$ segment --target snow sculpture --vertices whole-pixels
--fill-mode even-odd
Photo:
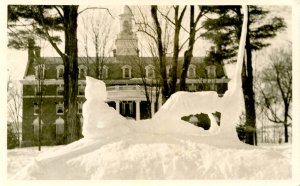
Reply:
[[[169,99],[154,116],[154,119],[161,120],[161,123],[171,123],[179,120],[182,116],[190,114],[195,114],[200,112],[209,114],[218,111],[222,113],[220,124],[220,130],[218,134],[213,138],[219,137],[226,140],[235,142],[239,142],[235,127],[234,125],[238,118],[240,113],[240,109],[238,109],[243,101],[242,90],[242,84],[241,77],[242,67],[246,37],[247,30],[248,14],[247,6],[243,6],[244,16],[242,30],[239,47],[238,56],[235,75],[232,80],[234,86],[227,91],[222,98],[219,98],[216,92],[199,92],[195,93],[185,92],[178,92],[172,95]],[[171,119],[167,113],[173,113]]]
[[[82,132],[84,137],[93,138],[97,138],[101,137],[105,135],[111,135],[115,132],[123,133],[124,132],[128,132],[129,128],[124,124],[128,121],[116,112],[113,108],[109,107],[105,102],[107,99],[107,94],[106,90],[105,83],[90,77],[86,77],[86,81],[85,96],[87,100],[83,105],[83,128]],[[119,129],[120,131],[116,130]]]
[[[214,134],[213,138],[218,139],[224,139],[232,141],[239,142],[234,124],[237,120],[240,113],[240,109],[237,109],[242,101],[241,80],[241,73],[247,28],[247,7],[244,7],[244,18],[238,54],[238,61],[236,65],[236,73],[232,81],[234,82],[234,86],[227,91],[222,98],[219,98],[216,92],[212,91],[206,92],[198,92],[194,93],[188,92],[178,92],[172,95],[168,100],[153,117],[152,119],[143,121],[128,121],[116,111],[105,103],[107,98],[107,94],[105,85],[102,81],[87,77],[86,81],[87,85],[85,91],[86,101],[83,106],[83,114],[84,118],[83,131],[84,138],[100,138],[106,136],[110,136],[113,134],[119,135],[130,131],[135,131],[140,133],[179,134],[183,135],[206,136]],[[215,126],[210,130],[205,132],[203,129],[192,125],[188,125],[185,121],[181,120],[182,116],[193,114],[202,113],[211,114],[217,111],[222,114],[219,128]],[[130,125],[129,123],[134,124],[138,125]],[[213,124],[216,125],[215,121]]]

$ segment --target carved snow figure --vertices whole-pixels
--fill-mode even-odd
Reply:
[[[127,120],[119,114],[113,108],[108,106],[105,102],[107,99],[107,93],[105,83],[96,79],[90,77],[86,77],[86,84],[85,93],[86,101],[83,105],[83,128],[82,132],[84,137],[91,138],[98,138],[106,136],[112,137],[113,133],[118,133],[118,135],[124,134],[129,131],[128,125],[127,125]]]

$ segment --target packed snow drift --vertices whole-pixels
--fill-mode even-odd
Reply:
[[[154,116],[152,119],[139,121],[127,120],[105,103],[107,96],[105,85],[102,81],[87,77],[85,95],[87,100],[83,106],[83,132],[84,138],[52,152],[45,153],[37,158],[26,167],[15,175],[13,179],[291,179],[291,168],[290,159],[276,151],[249,146],[240,142],[237,136],[235,125],[240,113],[239,106],[242,101],[241,82],[240,78],[243,56],[243,49],[245,45],[246,28],[247,24],[244,20],[239,50],[236,76],[233,80],[235,87],[227,91],[221,99],[215,92],[200,92],[196,93],[180,92],[173,94]],[[221,112],[221,118],[220,127],[214,126],[214,130],[206,131],[180,119],[182,116],[199,113],[209,114],[217,111]],[[248,19],[246,14],[243,19]]]
[[[234,125],[221,119],[221,126],[214,131],[206,131],[180,119],[184,115],[199,112],[198,105],[207,101],[207,99],[200,99],[204,96],[211,98],[215,102],[220,102],[224,98],[219,98],[212,91],[205,94],[180,92],[173,95],[151,120],[137,121],[127,120],[104,102],[107,96],[105,85],[102,81],[87,77],[86,96],[87,100],[84,104],[83,109],[84,122],[83,129],[84,138],[57,150],[44,153],[15,175],[12,179],[286,179],[291,178],[291,166],[289,158],[273,150],[254,147],[244,144],[238,140],[236,132],[231,132]],[[207,110],[202,108],[201,112],[210,112],[218,110],[224,111],[221,107],[216,107],[211,103]]]

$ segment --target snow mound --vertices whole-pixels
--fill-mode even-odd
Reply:
[[[49,153],[42,155],[15,176],[14,179],[74,179],[78,180],[95,179],[291,179],[291,166],[288,158],[273,150],[258,148],[221,148],[196,142],[193,140],[186,140],[158,135],[137,134],[126,135],[117,139],[111,140],[98,140],[83,139],[56,151],[56,153]]]

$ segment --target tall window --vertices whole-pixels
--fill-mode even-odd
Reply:
[[[55,122],[56,128],[56,135],[63,135],[64,133],[64,120],[59,116],[58,120],[57,118]]]
[[[188,73],[189,74],[187,74],[189,78],[195,78],[196,76],[196,66],[192,64],[189,65]]]
[[[39,113],[39,108],[37,103],[34,103],[33,112],[34,115],[38,115]]]
[[[39,117],[35,118],[37,119],[34,119],[33,123],[34,129],[34,135],[35,139],[38,139],[39,133]],[[41,131],[42,129],[44,124],[42,120],[41,121]]]
[[[212,79],[216,78],[216,66],[215,65],[211,65],[206,67],[207,75],[208,78]]]
[[[44,90],[40,90],[39,87],[40,86],[36,87],[35,88],[35,94],[36,96],[40,95],[43,91]],[[43,88],[43,87],[42,86],[42,88]]]
[[[155,76],[155,67],[153,65],[149,65],[145,67],[146,71],[146,77],[149,78],[154,78]]]
[[[123,115],[130,114],[130,115],[133,114],[133,102],[131,101],[123,101],[122,104],[122,111],[121,111]]]
[[[82,102],[78,102],[78,113],[81,114],[82,114],[82,109],[83,103]]]
[[[60,84],[57,88],[57,95],[59,96],[63,96],[64,94],[64,87],[61,85]]]
[[[56,104],[56,114],[59,115],[63,115],[64,113],[64,106],[63,102],[60,102]]]
[[[123,78],[131,78],[131,71],[132,67],[128,65],[126,65],[122,67],[123,73]]]
[[[57,79],[62,79],[64,74],[64,66],[62,65],[58,65],[60,66],[57,66],[56,70],[57,68]]]
[[[78,87],[78,95],[83,96],[85,95],[85,86],[81,85]]]

